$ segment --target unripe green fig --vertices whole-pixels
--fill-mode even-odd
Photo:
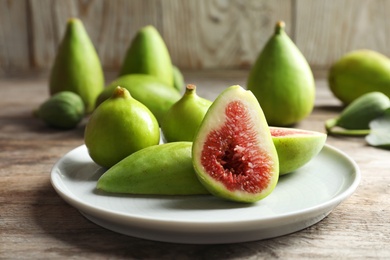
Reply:
[[[86,113],[92,112],[95,106],[96,98],[103,89],[104,85],[104,76],[98,55],[81,21],[75,17],[68,20],[65,34],[59,47],[50,75],[49,84],[50,94],[52,95],[62,91],[71,91],[77,93],[82,99],[84,101]]]
[[[150,110],[141,103],[134,99],[126,89],[118,86],[113,93],[111,98],[103,102],[100,106],[95,109],[86,125],[84,137],[85,144],[88,149],[89,154],[93,161],[99,165],[108,168],[115,164],[132,153],[150,146],[158,144],[160,140],[160,132],[157,120],[150,111]]]
[[[257,98],[263,110],[269,125],[278,126],[287,126],[295,124],[310,114],[314,106],[315,90],[315,84],[312,72],[305,58],[293,42],[284,31],[285,23],[281,21],[276,24],[274,35],[268,41],[260,53],[256,61],[249,74],[247,85],[247,89],[252,91]]]
[[[174,142],[172,143],[162,144],[148,147],[132,154],[125,158],[109,169],[100,177],[97,183],[97,189],[108,192],[137,194],[148,195],[183,195],[208,194],[208,192],[198,180],[192,165],[191,152],[192,142]]]
[[[193,141],[194,136],[202,121],[208,109],[212,103],[211,101],[201,97],[197,95],[195,85],[190,84],[186,86],[186,90],[182,98],[177,102],[168,110],[163,119],[161,125],[161,129],[163,133],[165,140],[169,142],[182,141]]]
[[[277,151],[279,160],[279,174],[283,175],[294,172],[296,170],[304,166],[320,152],[325,144],[327,138],[326,134],[314,131],[293,128],[277,127],[270,127],[270,131],[272,136],[273,142]]]
[[[390,97],[390,58],[375,51],[364,49],[360,49],[349,52],[343,56],[331,66],[328,77],[328,81],[330,89],[334,95],[346,105],[350,104],[352,101],[366,93],[373,92],[381,92]]]
[[[341,113],[338,117],[329,119],[325,122],[325,126],[328,133],[331,134],[358,136],[366,135],[370,133],[370,129],[369,124],[372,120],[378,118],[384,114],[386,109],[390,107],[390,101],[388,97],[384,94],[380,92],[371,92],[364,94],[351,102]]]
[[[177,66],[173,65],[173,70],[174,88],[177,90],[181,93],[185,86],[184,77],[180,70]]]
[[[68,91],[64,91],[53,95],[40,106],[36,112],[35,110],[35,115],[42,119],[47,125],[57,128],[62,129],[68,129],[75,128],[80,122],[83,118],[85,113],[84,103],[80,96],[75,93]]]
[[[144,27],[143,27],[137,32],[128,49],[119,74],[121,76],[128,74],[145,74],[152,75],[158,78],[170,87],[174,88],[173,71],[170,55],[166,45],[163,39],[154,26],[149,25]]]
[[[153,76],[144,74],[132,74],[128,75],[125,75],[118,78],[109,84],[99,95],[97,101],[97,106],[112,95],[114,89],[118,86],[125,88],[131,93],[132,97],[146,106],[154,115],[160,123],[165,113],[169,110],[171,106],[181,98],[181,94],[173,88],[165,84],[165,83]]]
[[[255,96],[250,92],[237,85],[228,88],[218,95],[206,114],[193,141],[192,154],[193,165],[200,181],[211,194],[225,199],[239,202],[250,203],[258,201],[271,194],[277,183],[279,175],[279,165],[277,152],[272,140],[269,128],[260,106]]]

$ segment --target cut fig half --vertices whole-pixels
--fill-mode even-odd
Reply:
[[[322,149],[327,139],[327,135],[320,132],[301,129],[281,127],[270,127],[270,130],[274,144],[278,154],[279,160],[279,174],[282,175],[294,172],[296,170],[302,167],[317,155]]]
[[[209,109],[204,118],[193,141],[192,154],[193,165],[200,181],[211,194],[229,200],[249,203],[258,201],[269,195],[274,189],[277,183],[279,175],[279,166],[277,153],[263,112],[257,100],[253,94],[239,86],[235,85],[226,89],[218,96]]]

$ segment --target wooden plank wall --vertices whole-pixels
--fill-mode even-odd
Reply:
[[[348,51],[359,48],[369,48],[390,56],[390,23],[388,14],[390,10],[390,0],[243,0],[83,0],[0,0],[0,76],[16,75],[27,72],[48,71],[52,64],[59,43],[64,32],[67,19],[72,16],[79,17],[83,22],[97,50],[105,71],[118,70],[128,46],[136,31],[144,25],[152,24],[160,31],[170,51],[173,62],[181,68],[189,70],[202,69],[244,69],[250,67],[262,47],[273,32],[274,24],[279,20],[285,20],[287,32],[303,53],[314,69],[327,69],[331,63]]]

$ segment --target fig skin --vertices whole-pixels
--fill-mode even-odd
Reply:
[[[34,114],[41,119],[49,126],[60,129],[71,129],[76,127],[81,121],[84,118],[85,112],[84,102],[78,94],[68,91],[62,91],[52,96],[42,104]]]
[[[157,78],[155,76],[143,74],[131,74],[122,76],[109,83],[107,87],[101,92],[97,99],[97,106],[110,97],[117,86],[120,86],[127,89],[131,93],[132,97],[143,104],[151,111],[160,124],[163,117],[173,104],[177,102],[181,97],[180,93]]]
[[[242,87],[235,85],[224,90],[216,99],[210,107],[205,116],[194,139],[192,151],[193,164],[198,177],[201,182],[211,194],[224,199],[240,202],[251,203],[261,200],[270,194],[274,189],[278,181],[279,175],[279,164],[277,152],[272,140],[269,128],[264,115],[256,98],[250,91],[246,91]],[[238,104],[245,112],[243,117],[227,118],[226,112],[231,113],[230,104]],[[220,135],[224,130],[228,126],[228,132],[232,131],[234,136],[228,136],[226,132]],[[232,120],[245,120],[245,122],[238,122],[234,125],[228,125]],[[255,169],[242,174],[241,168],[247,169],[251,168]],[[221,148],[218,146],[225,141],[227,149]],[[203,154],[204,150],[211,153],[207,156]],[[229,157],[224,158],[227,154],[232,156],[230,161]],[[212,140],[215,135],[218,135],[214,141]],[[205,166],[209,161],[212,165]],[[240,126],[247,131],[241,131]],[[237,163],[237,169],[233,164]]]
[[[86,113],[91,113],[95,106],[95,102],[97,97],[104,87],[104,76],[101,64],[97,53],[81,21],[76,18],[72,18],[67,21],[66,31],[58,49],[53,66],[50,73],[49,84],[50,95],[53,95],[59,92],[65,91],[69,91],[79,94],[83,101],[84,101]]]
[[[171,107],[164,116],[161,125],[161,129],[163,133],[164,137],[167,142],[182,141],[193,141],[194,136],[212,102],[197,95],[196,90],[196,86],[190,84],[186,86],[186,90],[182,98]]]
[[[125,158],[109,169],[101,176],[97,183],[97,189],[107,192],[149,195],[187,195],[210,194],[198,180],[192,164],[191,152],[192,142],[174,142],[147,147],[134,153]]]
[[[390,97],[390,59],[386,56],[373,50],[363,49],[359,49],[347,53],[334,63],[330,68],[328,76],[328,81],[329,87],[334,96],[340,100],[345,105],[351,104],[351,102],[364,94],[371,92],[381,92]]]
[[[270,129],[273,141],[278,154],[279,162],[279,174],[282,175],[289,174],[302,167],[315,157],[322,149],[325,144],[327,138],[326,134],[314,131],[305,130],[293,128],[275,127],[270,126]]]
[[[148,25],[139,29],[128,48],[122,65],[120,70],[119,77],[128,74],[145,74],[152,75],[158,78],[166,84],[174,89],[173,69],[169,51],[163,39],[154,26]]]
[[[182,73],[178,67],[174,65],[173,66],[173,73],[174,83],[174,87],[180,94],[183,91],[185,86],[184,77]]]
[[[315,92],[315,81],[310,67],[305,58],[293,42],[284,31],[285,25],[283,21],[279,21],[276,25],[274,34],[268,41],[260,53],[249,74],[247,82],[247,89],[252,91],[257,98],[265,114],[267,121],[270,126],[291,126],[307,117],[311,112],[314,106]]]
[[[89,154],[94,162],[103,167],[109,168],[110,167],[129,155],[137,151],[159,143],[160,139],[160,132],[157,120],[146,106],[134,99],[126,89],[118,86],[115,90],[111,98],[105,101],[93,112],[86,125],[84,137],[85,144],[88,149]]]

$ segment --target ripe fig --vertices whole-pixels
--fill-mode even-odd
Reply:
[[[52,96],[42,104],[35,113],[35,115],[43,120],[49,126],[61,129],[68,129],[75,128],[80,122],[84,118],[85,112],[84,103],[80,96],[73,92],[67,91],[62,91]]]
[[[50,75],[49,84],[50,94],[53,95],[62,91],[69,91],[77,93],[82,99],[84,101],[86,113],[92,112],[95,106],[96,98],[103,89],[104,85],[104,75],[100,61],[95,49],[81,21],[75,17],[68,20],[65,34],[59,47]]]
[[[279,174],[282,175],[293,172],[306,164],[320,152],[326,141],[327,135],[319,132],[300,129],[279,127],[270,127],[270,130],[274,144],[278,154],[279,160]]]
[[[370,133],[370,129],[369,124],[372,120],[377,118],[381,116],[385,113],[386,109],[390,107],[390,101],[388,97],[384,94],[380,92],[370,92],[365,94],[364,94],[351,102],[341,113],[338,117],[326,120],[325,125],[326,129],[329,134],[339,135],[362,136],[366,135]]]
[[[168,110],[163,119],[161,123],[161,129],[163,133],[165,140],[169,142],[180,141],[193,141],[194,136],[206,113],[212,103],[211,101],[198,96],[196,92],[196,86],[190,84],[186,86],[186,90],[182,98],[177,102]]]
[[[149,146],[158,144],[160,140],[160,130],[156,119],[147,107],[133,98],[127,90],[118,86],[113,93],[111,98],[103,102],[100,106],[95,109],[86,125],[84,137],[85,144],[88,149],[89,154],[94,162],[101,166],[108,168],[115,164],[132,153]]]
[[[266,197],[273,191],[277,183],[279,175],[279,169],[278,156],[265,117],[255,96],[237,85],[225,89],[216,99],[210,107],[204,118],[194,139],[192,153],[194,167],[199,179],[210,193],[216,196],[230,200],[249,203],[257,201]]]
[[[287,126],[295,124],[310,114],[314,106],[315,90],[315,81],[311,70],[305,58],[293,42],[284,31],[285,23],[281,21],[276,24],[274,35],[268,41],[260,53],[248,77],[247,88],[252,91],[257,98],[263,110],[269,125],[278,126]]]
[[[121,76],[128,74],[145,74],[152,75],[158,78],[170,87],[174,88],[172,63],[168,49],[163,39],[155,27],[149,25],[142,28],[137,32],[128,49],[119,74]]]
[[[109,84],[100,94],[97,101],[97,105],[98,105],[111,96],[115,88],[118,86],[125,88],[131,93],[132,97],[146,106],[154,115],[160,123],[164,114],[169,110],[171,106],[181,98],[181,94],[177,91],[160,80],[153,76],[144,74],[130,74],[118,78]]]
[[[330,89],[334,95],[346,105],[350,104],[352,101],[366,93],[373,92],[381,92],[390,97],[390,58],[375,51],[364,49],[360,49],[349,52],[343,56],[331,66],[328,77],[328,81]]]
[[[191,150],[192,142],[174,142],[147,147],[132,154],[125,158],[109,169],[100,177],[97,183],[97,189],[108,192],[150,195],[179,195],[210,194],[198,180],[192,165]]]

